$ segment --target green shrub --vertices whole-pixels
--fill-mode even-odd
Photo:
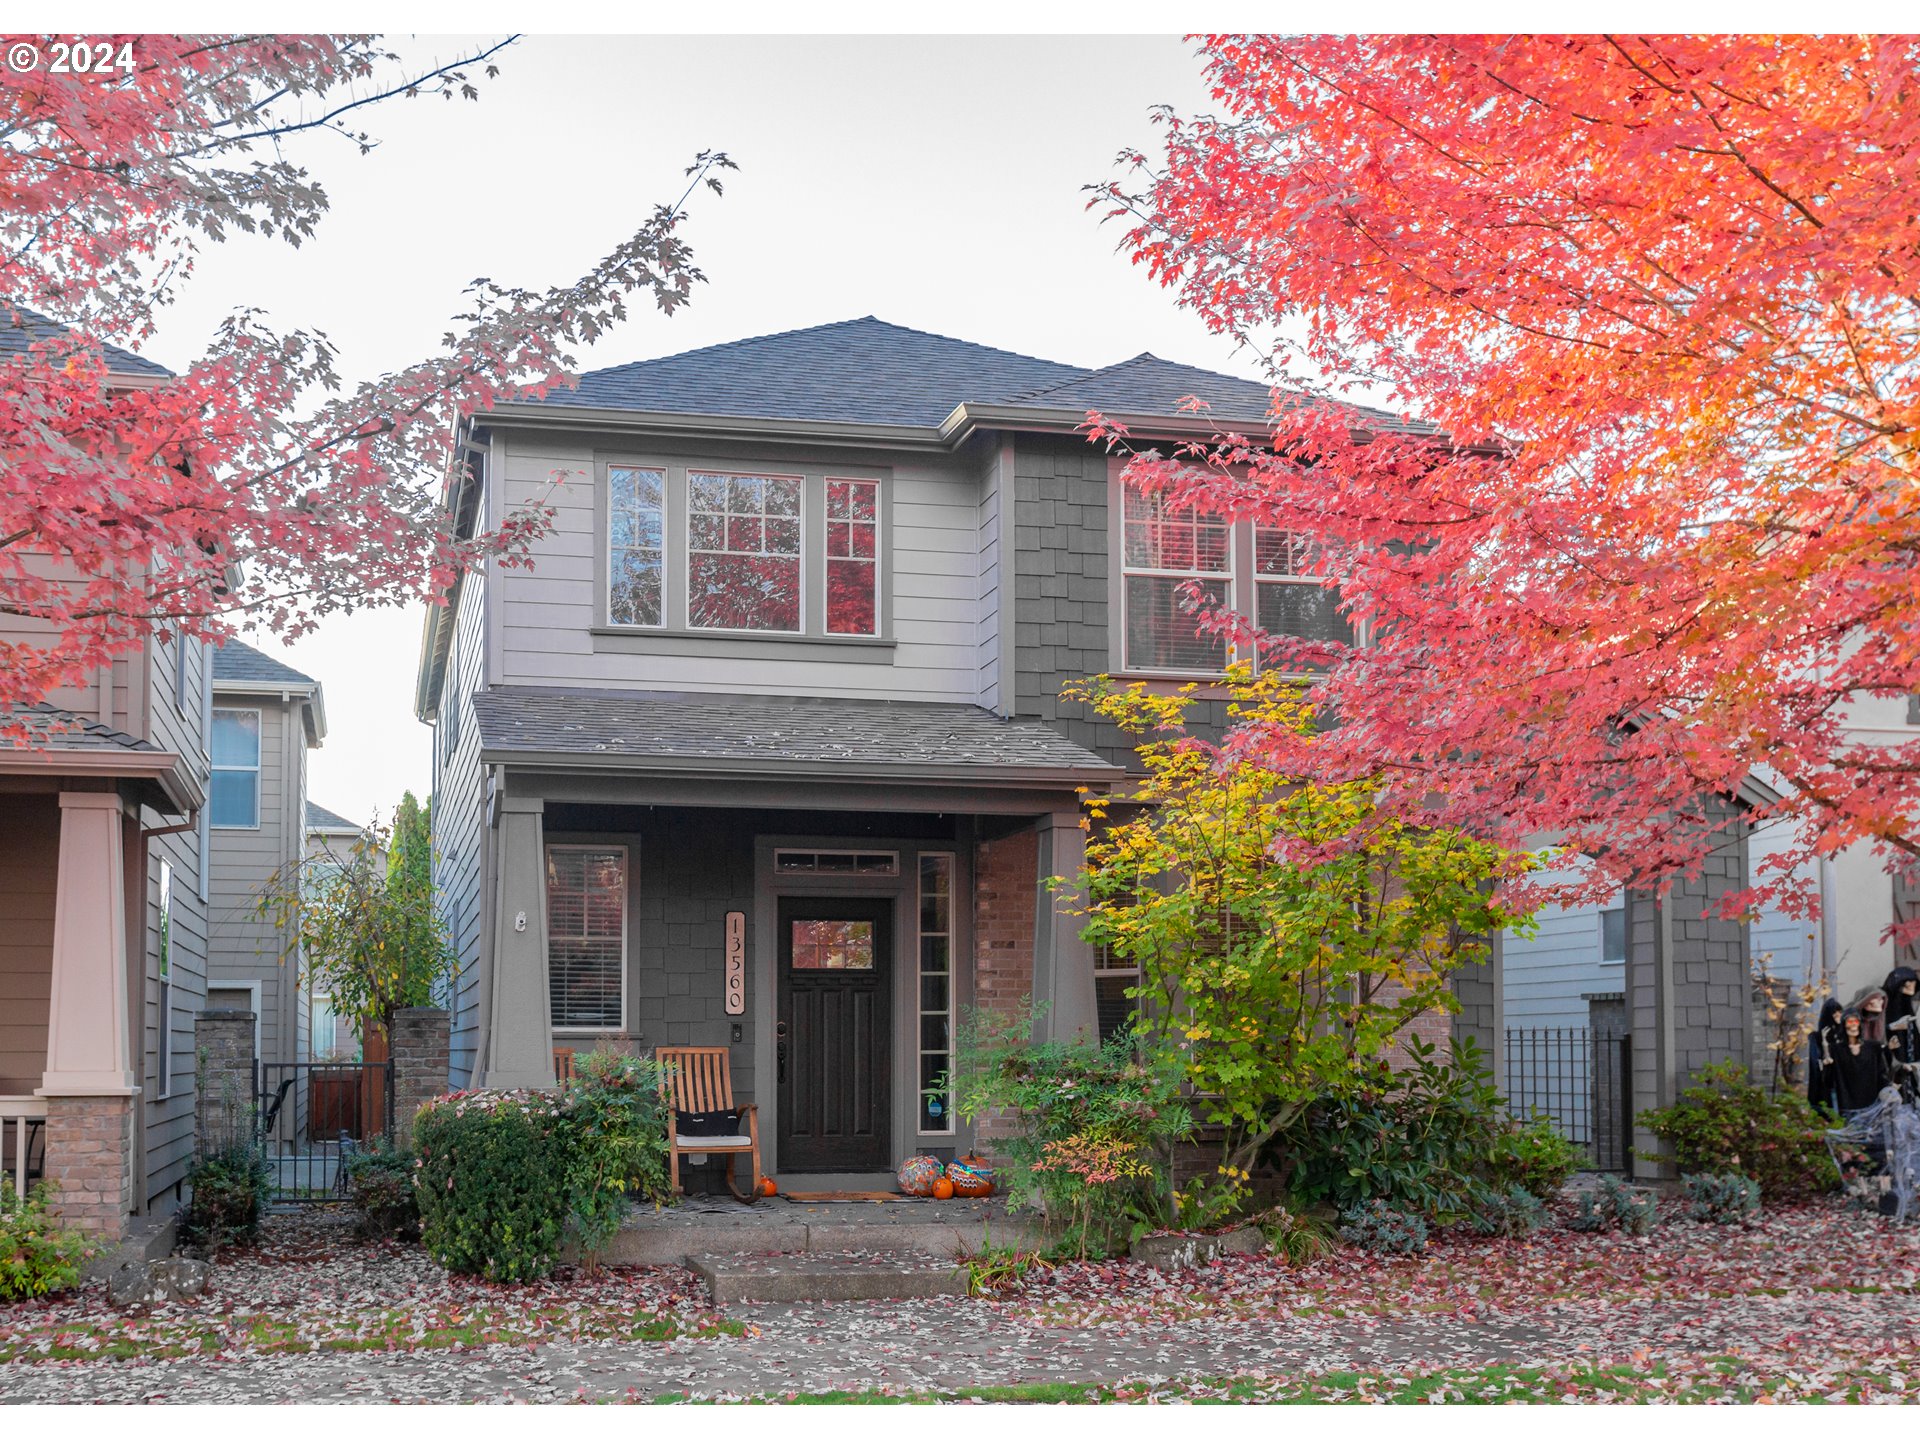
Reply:
[[[34,1185],[24,1200],[16,1199],[10,1175],[0,1185],[0,1302],[30,1299],[76,1287],[80,1281],[85,1263],[96,1253],[83,1234],[61,1227],[46,1204],[42,1185]]]
[[[660,1205],[672,1202],[668,1168],[670,1119],[662,1093],[663,1069],[656,1061],[597,1051],[580,1057],[565,1093],[566,1115],[574,1133],[570,1217],[590,1266],[617,1232],[630,1197]]]
[[[1290,1192],[1301,1201],[1323,1203],[1343,1213],[1376,1200],[1440,1224],[1467,1217],[1488,1193],[1484,1176],[1497,1141],[1508,1125],[1498,1096],[1469,1041],[1449,1060],[1436,1059],[1436,1046],[1415,1039],[1408,1046],[1411,1064],[1396,1071],[1382,1067],[1366,1092],[1317,1102],[1283,1137]]]
[[[1691,1218],[1704,1223],[1748,1225],[1759,1219],[1761,1211],[1761,1191],[1757,1182],[1746,1176],[1737,1174],[1695,1174],[1684,1177],[1684,1186]]]
[[[1672,1160],[1682,1172],[1716,1173],[1737,1172],[1757,1182],[1766,1201],[1775,1202],[1805,1198],[1836,1189],[1840,1177],[1824,1144],[1822,1117],[1804,1098],[1788,1091],[1776,1094],[1753,1082],[1738,1061],[1726,1061],[1701,1071],[1674,1106],[1642,1113],[1640,1123],[1672,1146]]]
[[[413,1240],[419,1237],[420,1219],[414,1184],[416,1158],[411,1150],[382,1145],[356,1154],[345,1163],[347,1193],[358,1217],[358,1229],[363,1236],[376,1239],[393,1238]]]
[[[964,1029],[953,1083],[957,1109],[967,1119],[995,1109],[1008,1112],[1019,1128],[1002,1146],[999,1176],[1012,1202],[1040,1201],[1054,1246],[1082,1254],[1115,1252],[1171,1214],[1167,1146],[1190,1129],[1190,1117],[1180,1099],[1178,1071],[1142,1061],[1125,1030],[1103,1044],[1056,1042],[1035,1045],[1019,1040],[1011,1024],[989,1029],[975,1016]]]
[[[1477,1235],[1522,1238],[1535,1232],[1546,1223],[1546,1209],[1541,1199],[1524,1187],[1515,1184],[1503,1192],[1492,1193],[1482,1200],[1468,1220],[1470,1227]]]
[[[1536,1116],[1531,1122],[1511,1124],[1495,1132],[1487,1165],[1487,1180],[1499,1192],[1508,1192],[1517,1187],[1543,1202],[1557,1197],[1569,1177],[1586,1163],[1582,1151],[1559,1134],[1545,1116]]]
[[[1422,1253],[1426,1247],[1429,1229],[1421,1217],[1396,1210],[1379,1198],[1347,1208],[1343,1213],[1339,1235],[1344,1241],[1378,1254],[1407,1255]]]
[[[191,1193],[182,1220],[183,1237],[191,1244],[213,1250],[255,1239],[273,1186],[273,1171],[260,1146],[243,1138],[206,1152],[197,1159],[186,1178]]]
[[[1650,1235],[1658,1220],[1657,1200],[1651,1191],[1628,1185],[1612,1175],[1603,1176],[1598,1190],[1581,1192],[1578,1213],[1568,1222],[1571,1229],[1586,1232],[1602,1232],[1616,1229],[1635,1236]]]
[[[457,1092],[424,1105],[415,1120],[414,1138],[419,1164],[414,1175],[423,1242],[431,1257],[451,1271],[502,1281],[522,1281],[545,1276],[557,1260],[572,1207],[572,1183],[575,1173],[574,1130],[560,1096],[541,1091]]]

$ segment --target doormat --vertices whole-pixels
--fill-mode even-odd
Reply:
[[[797,1191],[782,1193],[784,1199],[797,1204],[875,1202],[906,1203],[921,1203],[929,1197],[910,1196],[894,1192],[864,1191]]]

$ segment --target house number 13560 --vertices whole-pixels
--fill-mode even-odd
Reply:
[[[724,964],[725,1014],[740,1015],[745,1013],[745,912],[733,911],[725,915],[725,960]]]

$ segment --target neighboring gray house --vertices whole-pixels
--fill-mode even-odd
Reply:
[[[464,579],[426,616],[415,710],[434,727],[435,883],[463,965],[454,999],[454,1084],[551,1085],[559,1050],[727,1045],[738,1098],[758,1103],[767,1165],[785,1178],[880,1176],[911,1151],[964,1151],[975,1139],[940,1086],[963,1011],[1018,1013],[1038,1001],[1042,1033],[1084,1033],[1124,1012],[1127,972],[1102,970],[1048,876],[1075,874],[1084,853],[1079,792],[1114,787],[1137,760],[1125,737],[1058,699],[1066,681],[1105,671],[1169,686],[1218,678],[1230,656],[1179,608],[1181,585],[1195,580],[1268,628],[1321,636],[1350,634],[1320,583],[1297,573],[1297,537],[1173,508],[1122,486],[1123,462],[1080,432],[1097,407],[1149,444],[1259,428],[1271,403],[1267,386],[1143,356],[1091,371],[888,324],[870,317],[601,370],[540,402],[507,403],[465,421],[443,499],[458,534],[475,535],[530,501],[554,506],[555,524],[523,569],[495,565]],[[1460,1030],[1491,1038],[1500,1021],[1498,966],[1463,979]],[[1684,1044],[1646,1050],[1661,1086],[1733,1034],[1706,1024]],[[1649,990],[1633,1024],[1656,1027],[1659,997]],[[1222,720],[1219,693],[1203,691],[1202,725]]]
[[[306,845],[305,878],[309,884],[322,883],[330,867],[348,862],[354,842],[363,834],[363,827],[310,800],[306,804]],[[360,1039],[354,1021],[337,1013],[329,995],[308,975],[305,996],[309,1011],[307,1048],[301,1059],[354,1061],[361,1057]]]
[[[259,902],[273,884],[296,877],[308,847],[307,752],[324,742],[326,723],[322,686],[313,678],[234,638],[213,651],[211,738],[208,1009],[249,1009],[256,1014],[256,1053],[262,1060],[288,1062],[307,1058],[308,1002],[298,949],[287,949],[287,932],[260,913]]]

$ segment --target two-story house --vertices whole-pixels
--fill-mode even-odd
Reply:
[[[291,1062],[308,1058],[311,1004],[298,950],[259,903],[272,887],[299,884],[311,832],[307,791],[307,753],[323,744],[327,732],[321,683],[239,640],[231,638],[213,651],[210,738],[212,777],[208,811],[210,848],[207,1009],[250,1009],[256,1016],[255,1054],[266,1061]]]
[[[963,1015],[1039,1008],[1041,1033],[1087,1034],[1124,1011],[1129,974],[1101,969],[1050,877],[1075,875],[1085,854],[1079,792],[1115,787],[1137,758],[1123,735],[1059,700],[1066,681],[1103,672],[1175,685],[1218,678],[1231,657],[1179,604],[1190,580],[1272,631],[1347,637],[1330,592],[1299,571],[1300,537],[1174,506],[1123,485],[1124,463],[1081,431],[1096,408],[1151,444],[1261,428],[1272,399],[1266,385],[1141,356],[1095,371],[902,328],[869,317],[600,370],[542,402],[504,404],[466,421],[444,499],[458,533],[479,534],[531,502],[552,506],[556,521],[523,568],[494,565],[464,580],[426,617],[415,710],[434,727],[436,886],[463,965],[454,995],[454,1084],[551,1085],[557,1049],[725,1044],[739,1099],[758,1104],[767,1162],[786,1178],[880,1176],[908,1153],[962,1150],[973,1142],[942,1087]],[[1745,1040],[1679,1014],[1679,997],[1647,981],[1647,1104],[1685,1068]],[[1640,975],[1685,973],[1689,986],[1745,970],[1737,936],[1661,949],[1662,904],[1637,927]],[[1497,969],[1461,979],[1457,1030],[1490,1042],[1499,1014]],[[1216,729],[1224,718],[1216,695],[1196,719]]]
[[[205,992],[209,667],[206,646],[164,631],[32,710],[12,717],[25,732],[0,739],[0,1159],[8,1186],[43,1177],[61,1214],[105,1238],[119,1238],[131,1217],[171,1202],[192,1161],[194,1090],[193,1020]],[[16,363],[29,345],[58,333],[53,321],[21,311],[18,326],[0,326],[0,365]],[[130,387],[159,384],[170,372],[128,351],[107,349],[111,384]],[[44,623],[0,614],[0,642],[29,645],[48,634]]]

